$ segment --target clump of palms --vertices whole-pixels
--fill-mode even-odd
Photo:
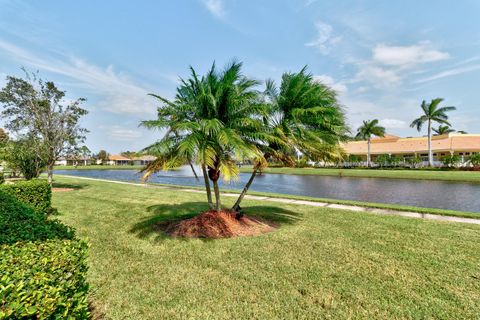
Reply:
[[[245,158],[254,159],[262,156],[258,146],[258,141],[269,138],[259,130],[263,126],[261,116],[265,106],[258,102],[258,92],[254,89],[259,83],[242,75],[241,70],[242,63],[232,62],[222,71],[218,71],[214,64],[210,70],[205,76],[199,77],[192,67],[191,76],[188,80],[183,80],[177,91],[174,101],[170,101],[157,95],[152,95],[162,102],[162,106],[158,108],[158,116],[156,120],[141,122],[146,128],[164,129],[168,130],[164,137],[144,150],[150,154],[157,155],[158,159],[145,167],[143,171],[145,178],[157,171],[177,167],[192,161],[198,163],[202,169],[209,206],[217,211],[221,210],[220,192],[218,182],[222,175],[225,180],[236,179],[239,173],[236,161]],[[212,200],[210,181],[212,182],[215,196],[215,206]]]
[[[259,92],[254,88],[260,83],[241,75],[241,63],[233,62],[220,72],[213,66],[205,76],[199,77],[192,67],[190,79],[182,80],[173,102],[153,94],[163,104],[158,109],[158,119],[149,121],[143,121],[142,125],[148,128],[166,130],[165,136],[159,141],[144,149],[144,151],[157,156],[157,160],[146,166],[143,170],[145,178],[157,171],[168,169],[192,162],[199,164],[202,169],[208,202],[211,208],[220,211],[221,205],[218,181],[222,175],[225,180],[235,179],[240,174],[236,162],[243,160],[249,160],[254,164],[253,173],[232,209],[238,210],[241,202],[259,170],[267,165],[270,158],[288,165],[294,165],[297,149],[311,159],[323,157],[324,159],[338,157],[339,153],[338,142],[345,137],[347,133],[343,111],[338,103],[334,92],[322,84],[314,81],[313,77],[303,69],[298,73],[287,73],[283,75],[280,88],[276,87],[273,81],[267,81],[265,92]],[[214,185],[215,205],[212,199],[210,182]]]
[[[380,137],[385,137],[385,128],[379,125],[379,119],[375,119],[373,120],[369,120],[363,121],[363,124],[358,128],[356,138],[359,139],[367,140],[368,149],[367,154],[367,167],[371,167],[371,139],[373,135]]]
[[[457,109],[453,106],[442,107],[438,107],[443,100],[442,98],[437,98],[432,100],[429,104],[424,100],[421,105],[423,113],[420,117],[416,119],[411,123],[411,127],[416,129],[420,132],[422,128],[425,123],[427,124],[428,142],[428,151],[429,167],[433,166],[432,139],[432,126],[433,122],[450,126],[448,119],[447,112],[452,111]]]

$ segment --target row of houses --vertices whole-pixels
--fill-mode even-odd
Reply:
[[[372,162],[375,162],[378,156],[386,154],[406,159],[417,156],[421,157],[424,162],[428,161],[428,137],[413,137],[403,138],[392,135],[386,135],[383,137],[376,137],[371,139],[371,154]],[[441,166],[443,157],[451,155],[458,155],[463,163],[467,162],[469,156],[480,152],[480,134],[465,134],[451,133],[449,134],[432,136],[432,149],[435,165]],[[347,155],[354,155],[359,157],[366,161],[368,150],[368,141],[353,141],[346,143],[342,146]]]
[[[156,157],[148,155],[130,158],[119,155],[110,155],[107,160],[103,162],[103,164],[108,165],[114,166],[131,165],[146,165],[150,163],[156,159]],[[58,159],[55,163],[55,165],[60,166],[85,166],[89,165],[102,164],[102,162],[102,160],[93,158],[94,157],[77,156],[79,157],[62,157]]]

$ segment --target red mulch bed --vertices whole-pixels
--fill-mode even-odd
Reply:
[[[240,216],[237,212],[226,210],[218,212],[210,210],[192,218],[171,223],[163,230],[168,234],[174,237],[199,238],[226,238],[242,236],[252,236],[270,232],[276,229],[277,225],[256,218],[245,215]]]

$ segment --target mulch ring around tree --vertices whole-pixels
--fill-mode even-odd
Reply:
[[[66,192],[73,191],[76,189],[72,188],[67,188],[53,187],[52,190],[52,192]]]
[[[243,236],[255,236],[275,230],[278,226],[273,223],[257,218],[245,215],[239,215],[236,211],[225,210],[218,212],[210,210],[192,218],[168,223],[160,223],[155,227],[173,237],[196,238],[209,238],[213,239],[222,238],[227,238]]]

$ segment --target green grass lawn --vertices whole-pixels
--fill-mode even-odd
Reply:
[[[262,236],[219,240],[171,239],[154,230],[155,222],[189,216],[206,209],[203,195],[163,189],[147,188],[62,177],[57,177],[58,182],[78,188],[74,191],[54,194],[54,204],[59,210],[62,221],[77,228],[77,234],[91,243],[89,280],[92,286],[91,294],[95,310],[107,319],[277,319],[362,318],[366,319],[411,318],[472,319],[480,315],[480,226],[439,222],[304,206],[252,201],[244,201],[246,213],[262,216],[280,224],[280,229]],[[224,198],[225,204],[231,204],[234,198]]]
[[[430,169],[349,169],[327,168],[299,168],[277,167],[269,167],[264,170],[265,173],[286,174],[308,175],[331,176],[358,177],[390,178],[395,179],[406,179],[429,180],[457,181],[468,182],[473,182],[480,183],[480,171],[461,171]],[[240,169],[241,172],[252,172],[252,166],[245,166]]]

